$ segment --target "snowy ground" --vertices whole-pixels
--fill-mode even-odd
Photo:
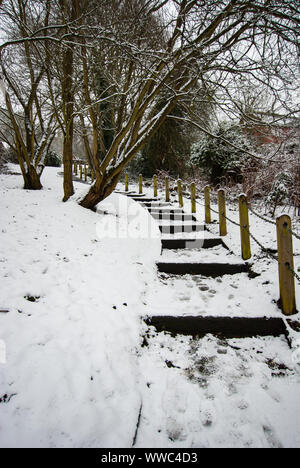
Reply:
[[[253,246],[255,268],[261,275],[251,281],[246,274],[214,279],[187,276],[183,278],[163,278],[156,273],[155,261],[160,259],[160,234],[156,224],[138,204],[120,195],[114,194],[98,206],[97,214],[77,206],[76,199],[85,185],[76,182],[76,196],[66,204],[61,203],[62,180],[58,170],[47,168],[43,177],[44,190],[40,192],[23,191],[21,176],[1,174],[0,261],[1,288],[0,305],[0,447],[131,447],[135,441],[135,447],[300,447],[300,354],[297,349],[291,350],[284,337],[225,340],[210,336],[197,340],[181,336],[173,337],[147,329],[143,319],[154,314],[231,314],[280,315],[275,302],[278,298],[277,264],[262,256],[258,247]],[[263,240],[266,246],[274,248],[275,234],[273,226],[251,218],[257,237]],[[239,257],[238,229],[231,226],[226,241],[234,256]],[[300,266],[300,243],[294,242],[296,269]],[[233,209],[228,213],[237,221],[237,211]],[[199,206],[199,220],[203,220],[203,208]],[[300,302],[299,286],[296,282],[298,306]]]

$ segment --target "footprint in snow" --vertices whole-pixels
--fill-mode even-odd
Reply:
[[[283,448],[281,443],[274,432],[274,430],[269,426],[263,426],[263,431],[270,448]]]

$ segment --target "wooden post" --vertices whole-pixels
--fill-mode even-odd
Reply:
[[[80,165],[80,178],[82,181],[83,172],[83,168],[81,163]]]
[[[167,177],[165,177],[165,201],[168,202],[170,201],[170,197],[169,184],[169,178]]]
[[[277,231],[278,261],[280,292],[280,301],[283,312],[286,315],[291,315],[296,313],[295,286],[293,271],[294,270],[292,237],[291,228],[291,218],[285,214],[276,219]]]
[[[191,211],[192,213],[196,213],[196,187],[195,183],[192,183],[190,187],[191,197]]]
[[[158,193],[157,188],[157,177],[155,174],[153,177],[153,185],[154,197],[157,197]]]
[[[125,191],[127,192],[129,189],[129,177],[128,173],[125,173]]]
[[[226,216],[226,197],[225,192],[223,189],[219,189],[218,192],[218,197],[219,217],[219,232],[220,236],[226,236],[227,234],[227,224],[225,216]]]
[[[211,224],[211,216],[210,197],[210,186],[206,185],[204,189],[205,205],[205,223],[209,224],[210,222]]]
[[[183,207],[183,201],[182,192],[182,188],[181,179],[178,179],[177,182],[177,188],[178,198],[179,206],[182,207]]]
[[[139,177],[139,194],[142,194],[143,192],[143,183],[142,174],[140,174]]]
[[[87,166],[85,163],[84,168],[84,180],[87,181]]]
[[[75,168],[75,175],[79,174],[78,173],[77,163],[75,162],[74,166]]]
[[[240,226],[241,240],[241,244],[242,258],[245,260],[251,259],[250,233],[249,220],[247,197],[244,193],[239,196],[239,214]]]

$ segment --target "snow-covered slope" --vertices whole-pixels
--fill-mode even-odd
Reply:
[[[131,446],[140,405],[139,379],[136,348],[140,345],[140,316],[146,281],[150,282],[155,274],[153,255],[159,255],[160,245],[159,239],[110,239],[98,233],[104,223],[112,232],[120,221],[124,221],[126,215],[117,199],[121,196],[113,195],[102,207],[109,214],[95,214],[78,206],[74,199],[64,205],[60,199],[62,179],[54,169],[47,168],[44,177],[44,191],[32,192],[21,190],[21,176],[1,176],[1,242],[0,246],[1,308],[9,309],[9,313],[0,313],[0,339],[6,343],[6,364],[0,364],[0,397],[7,394],[10,401],[0,405],[0,446]],[[131,227],[133,231],[146,214],[140,207],[134,205]],[[34,302],[28,301],[25,297],[38,299]]]

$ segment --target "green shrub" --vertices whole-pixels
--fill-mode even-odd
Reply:
[[[191,153],[191,164],[198,167],[209,180],[216,185],[224,180],[230,179],[236,182],[242,182],[242,170],[250,160],[244,152],[253,150],[250,142],[239,127],[228,122],[222,122],[216,128],[212,130],[212,135],[206,134],[196,143],[192,146]]]
[[[289,199],[291,189],[293,185],[293,177],[289,171],[283,171],[278,173],[275,178],[270,192],[267,197],[266,202],[272,209],[272,216],[274,216],[277,206],[283,203]]]
[[[44,161],[45,166],[54,167],[60,167],[61,165],[61,159],[58,155],[58,154],[53,151],[49,151],[45,159],[45,163]]]
[[[168,117],[156,132],[146,143],[142,149],[139,161],[140,172],[146,177],[151,177],[159,171],[163,170],[174,176],[183,176],[190,158],[191,136],[190,128],[184,123]],[[150,117],[161,111],[168,101],[168,96],[162,95],[156,104]],[[170,115],[178,117],[184,117],[183,111],[178,104],[172,111]]]
[[[6,161],[14,164],[18,164],[18,158],[16,152],[15,152],[11,148],[7,149],[5,157]]]

